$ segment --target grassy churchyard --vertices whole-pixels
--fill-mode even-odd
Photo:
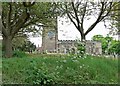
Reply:
[[[2,82],[2,42],[0,38],[0,85]]]
[[[76,84],[79,86],[79,84],[94,84],[113,84],[118,84],[119,80],[120,70],[118,66],[120,66],[118,61],[120,56],[120,40],[113,36],[120,36],[120,6],[119,2],[99,0],[96,3],[96,0],[91,1],[87,0],[47,0],[49,1],[44,0],[38,1],[40,0],[0,0],[3,3],[0,3],[0,18],[1,22],[0,41],[0,85],[4,86],[9,85],[13,85],[18,86],[19,84],[22,86],[28,86],[35,85],[42,86],[46,85],[53,86],[53,85],[57,86],[62,85],[73,86]],[[91,33],[92,30],[95,33]],[[98,85],[96,86],[102,86]]]
[[[17,58],[19,57],[11,58],[3,58],[2,63],[2,75],[3,84],[21,84],[19,83],[26,84],[26,83],[33,84],[114,84],[118,83],[118,60],[116,59],[109,59],[100,57],[90,56],[87,55],[83,58],[76,58],[72,56],[62,55],[58,55],[36,54],[32,54],[30,55],[25,56],[27,57]]]

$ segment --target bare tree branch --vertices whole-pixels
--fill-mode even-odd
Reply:
[[[85,29],[84,28],[83,25],[85,14],[86,14],[87,2],[86,2],[84,7],[83,10],[83,14],[81,20],[81,28]]]
[[[67,15],[71,21],[75,26],[77,28],[78,28],[77,24],[76,24],[70,15],[70,13],[68,11],[67,5],[65,5]]]
[[[80,32],[82,35],[83,32],[81,28],[80,30],[80,24],[79,26],[80,22],[77,14],[77,11],[74,5],[74,2],[71,2],[73,10],[74,11],[77,23],[77,28]]]
[[[97,19],[96,20],[88,29],[85,33],[86,36],[91,30],[93,30],[96,25],[100,22],[102,15],[104,12],[104,4],[105,6],[104,2],[101,2],[102,7],[101,8],[100,12]]]
[[[10,25],[10,21],[11,17],[12,7],[11,3],[7,3],[9,4],[9,9],[7,13],[6,23],[6,27],[7,29]]]

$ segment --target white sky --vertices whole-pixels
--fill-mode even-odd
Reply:
[[[65,18],[61,18],[59,19],[63,21],[60,21],[58,19],[58,39],[63,40],[75,40],[77,38],[81,38],[80,35],[79,31],[77,30],[73,24],[74,23],[71,23],[68,19],[68,23],[65,22]],[[87,40],[91,40],[91,38],[95,35],[102,34],[100,35],[106,36],[109,32],[109,30],[107,29],[105,29],[104,24],[105,23],[101,22],[89,33],[88,34],[86,37]],[[84,26],[85,32],[89,26],[90,26],[95,20],[94,16],[91,20],[85,20],[84,25]],[[62,23],[63,22],[63,25]]]
[[[41,47],[42,41],[42,37],[33,37],[35,38],[31,37],[30,40],[32,42],[38,47],[38,46]]]
[[[80,34],[73,24],[68,20],[67,20],[64,18],[58,18],[58,39],[61,40],[74,40],[80,38]],[[99,23],[98,23],[96,27],[89,33],[88,34],[86,37],[87,40],[91,40],[91,39],[94,35],[98,35],[99,34],[105,36],[108,34],[109,34],[109,30],[105,28],[104,24],[105,23],[101,22]],[[35,38],[30,38],[30,39],[37,47],[38,45],[41,46],[42,42],[42,37],[37,37]],[[95,18],[90,19],[92,20],[87,20],[84,22],[84,26],[85,30],[86,32],[86,30],[95,20]],[[69,22],[66,22],[67,21]]]

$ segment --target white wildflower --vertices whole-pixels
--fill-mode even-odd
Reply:
[[[62,65],[61,64],[59,68],[62,68],[64,66]]]
[[[85,55],[84,58],[87,58]]]
[[[65,63],[68,61],[64,60],[62,61]]]
[[[82,68],[82,66],[79,67]]]
[[[73,58],[77,58],[75,55]]]
[[[58,75],[60,72],[57,72]]]
[[[56,66],[56,69],[60,68],[58,67],[60,66]]]
[[[68,66],[67,69],[70,69]]]
[[[85,66],[84,63],[83,66]]]
[[[73,60],[74,62],[78,62],[78,60]]]

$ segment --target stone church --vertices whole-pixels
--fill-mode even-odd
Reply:
[[[77,41],[75,40],[58,40],[58,32],[57,28],[52,29],[49,27],[45,28],[43,30],[42,40],[42,44],[41,51],[40,52],[55,53],[59,53],[66,54],[70,51],[68,50],[75,49],[76,51],[77,47],[76,49],[75,45]],[[85,45],[86,53],[91,54],[101,55],[102,54],[102,50],[101,43],[97,41],[86,41]]]

